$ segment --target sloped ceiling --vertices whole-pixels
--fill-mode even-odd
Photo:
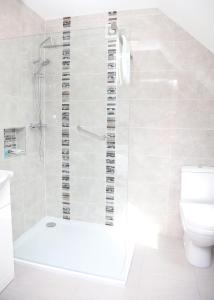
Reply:
[[[214,0],[137,0],[23,0],[24,3],[46,20],[58,18],[69,15],[74,16],[92,14],[105,12],[111,10],[141,9],[157,7],[176,22],[199,41],[206,47],[214,53]]]
[[[38,13],[42,17],[45,19],[53,19],[69,15],[71,16],[86,15],[90,14],[101,13],[111,10],[120,10],[144,8],[153,8],[157,7],[157,0],[23,0],[24,3]]]
[[[214,53],[214,0],[158,0],[158,7],[167,15],[172,19],[179,25],[188,32],[212,52]]]

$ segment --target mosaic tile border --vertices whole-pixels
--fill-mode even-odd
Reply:
[[[106,137],[107,135],[106,144],[106,205],[105,220],[105,224],[109,226],[114,226],[114,213],[115,209],[114,205],[115,197],[115,140],[116,130],[115,123],[116,111],[117,89],[117,80],[116,71],[117,63],[116,65],[117,57],[117,26],[113,26],[114,28],[112,30],[112,24],[117,25],[117,11],[108,12],[107,37],[107,126]]]
[[[71,198],[70,191],[70,98],[71,90],[70,92],[71,78],[71,69],[70,71],[71,63],[71,49],[70,45],[71,39],[71,17],[63,17],[63,30],[62,37],[63,41],[62,60],[62,193],[63,219],[70,220],[71,216],[71,211],[70,202]]]

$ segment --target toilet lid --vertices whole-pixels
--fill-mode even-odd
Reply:
[[[185,223],[186,222],[191,226],[197,227],[202,229],[213,230],[214,230],[214,205],[210,204],[190,203],[182,203],[180,204],[183,215]]]

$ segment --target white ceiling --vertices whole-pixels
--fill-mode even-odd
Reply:
[[[29,7],[46,20],[64,17],[65,16],[74,16],[101,13],[112,10],[119,10],[153,8],[157,7],[179,24],[182,27],[214,53],[214,40],[213,36],[214,20],[214,0],[21,0]]]
[[[152,8],[157,7],[157,0],[23,0],[24,3],[32,9],[38,14],[45,19],[53,19],[65,16],[71,16],[86,15],[91,14],[100,13],[112,10],[122,10],[144,8]]]

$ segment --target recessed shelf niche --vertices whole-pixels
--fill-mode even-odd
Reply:
[[[4,129],[4,159],[17,156],[22,155],[26,153],[26,128],[24,127],[18,127],[16,128],[10,128]]]

